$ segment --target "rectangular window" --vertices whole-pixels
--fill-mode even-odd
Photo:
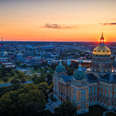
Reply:
[[[77,101],[80,101],[80,92],[81,91],[77,90]]]

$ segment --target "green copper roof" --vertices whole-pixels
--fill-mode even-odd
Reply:
[[[61,72],[65,72],[65,68],[61,62],[60,62],[58,66],[56,68],[56,72],[60,73]]]
[[[78,69],[74,71],[74,74],[73,75],[76,80],[80,80],[84,79],[86,75],[84,71],[83,70],[81,65],[79,65]]]

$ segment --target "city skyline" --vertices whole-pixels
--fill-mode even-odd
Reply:
[[[0,25],[0,36],[4,36],[5,40],[12,41],[95,41],[93,42],[98,41],[100,36],[102,32],[104,32],[104,36],[106,41],[111,42],[115,41],[116,35],[115,36],[116,28],[116,14],[114,14],[116,10],[115,6],[116,2],[115,0],[83,0],[22,0],[18,1],[14,0],[0,0],[0,20],[1,18]]]

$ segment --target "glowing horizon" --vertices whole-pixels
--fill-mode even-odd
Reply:
[[[112,0],[80,0],[27,0],[19,0],[21,1],[13,0],[5,0],[0,2],[0,37],[3,36],[4,40],[11,41],[87,41],[94,42],[98,41],[100,37],[102,32],[104,32],[104,37],[106,42],[112,42],[116,41],[116,16],[115,12],[116,10],[116,6],[115,8],[116,1]]]

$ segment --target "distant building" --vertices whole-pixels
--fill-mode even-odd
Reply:
[[[7,63],[2,63],[3,66],[5,66],[5,68],[15,68],[16,67],[13,63],[9,62],[5,62]]]
[[[104,40],[103,33],[100,39],[100,44],[93,50],[92,63],[91,70],[87,72],[87,70],[86,72],[80,64],[78,68],[78,69],[74,71],[73,75],[72,76],[68,76],[65,68],[61,62],[59,64],[56,68],[56,72],[55,70],[53,81],[54,85],[54,96],[61,102],[67,101],[67,100],[73,103],[77,108],[77,113],[84,113],[89,111],[89,106],[95,105],[99,105],[104,107],[110,110],[116,110],[116,73],[112,71],[113,66],[112,64],[113,62],[111,56],[111,50],[104,44]]]
[[[22,52],[18,52],[20,53],[17,53],[16,57],[17,61],[23,62],[24,61],[24,57]]]

